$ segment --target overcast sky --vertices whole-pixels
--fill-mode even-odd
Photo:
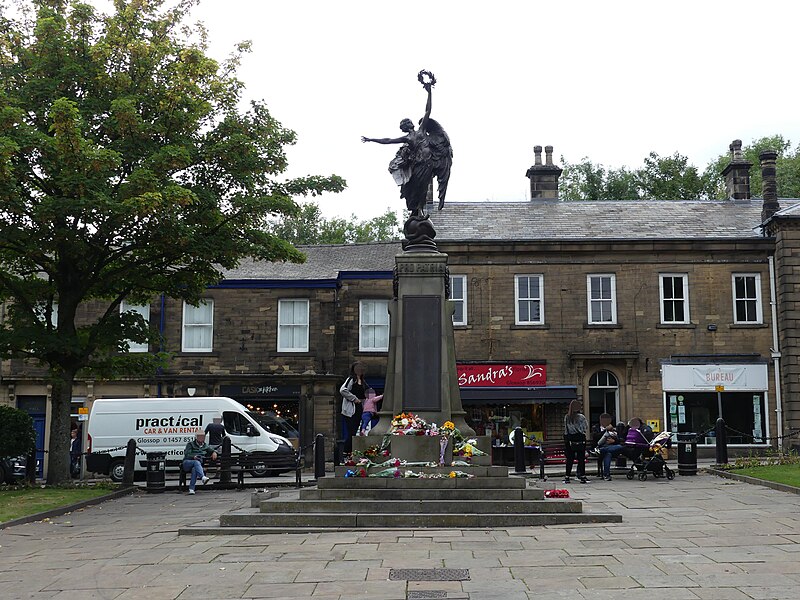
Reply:
[[[397,137],[403,116],[417,121],[424,113],[425,93],[415,77],[421,68],[434,71],[433,115],[449,133],[455,154],[448,201],[525,201],[529,192],[525,172],[533,162],[533,145],[554,145],[556,158],[576,162],[584,157],[611,167],[639,167],[650,150],[666,156],[678,150],[702,169],[737,137],[748,143],[754,138],[781,133],[795,144],[800,141],[800,80],[797,76],[799,3],[788,1],[589,1],[561,0],[514,2],[431,1],[381,2],[281,0],[204,0],[192,14],[209,28],[212,56],[224,58],[239,40],[253,40],[253,52],[245,57],[239,76],[246,84],[246,97],[266,100],[274,117],[298,133],[298,143],[289,150],[289,176],[336,173],[348,181],[347,191],[318,199],[325,215],[371,217],[404,207],[387,167],[398,147],[360,143],[360,137]]]

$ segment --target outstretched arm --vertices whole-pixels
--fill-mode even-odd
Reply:
[[[383,144],[391,144],[404,143],[407,141],[407,137],[405,136],[397,138],[370,138],[362,136],[361,139],[362,142],[373,142]]]
[[[420,130],[426,130],[427,122],[430,116],[432,107],[432,86],[429,84],[425,84],[424,86],[427,92],[426,111],[420,123]]]

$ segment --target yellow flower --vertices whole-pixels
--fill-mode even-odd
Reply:
[[[449,474],[449,478],[456,478],[456,474],[455,471],[451,471]]]

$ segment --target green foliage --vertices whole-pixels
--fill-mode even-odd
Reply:
[[[791,142],[780,135],[775,135],[756,139],[742,147],[743,158],[753,164],[750,170],[750,182],[751,196],[760,197],[762,192],[762,181],[759,157],[760,152],[767,150],[773,150],[777,152],[776,168],[776,175],[778,195],[785,198],[800,198],[800,144],[793,148]],[[730,163],[730,153],[720,155],[707,166],[705,173],[707,177],[716,177],[716,185],[712,195],[717,198],[725,198],[726,194],[725,184],[720,172]]]
[[[636,174],[624,167],[615,170],[599,164],[595,165],[586,156],[578,164],[570,164],[562,156],[563,171],[559,183],[559,198],[570,201],[579,200],[631,200],[640,199]]]
[[[397,215],[388,208],[384,214],[372,219],[359,221],[355,214],[348,219],[339,218],[327,219],[323,217],[319,206],[313,202],[302,203],[297,213],[270,224],[269,232],[296,245],[323,244],[338,244],[396,240],[400,239],[400,231]]]
[[[124,355],[128,340],[139,343],[155,340],[148,324],[136,312],[120,313],[120,302],[145,303],[160,293],[196,303],[209,285],[219,282],[222,270],[235,267],[242,258],[303,261],[303,254],[268,229],[269,219],[298,211],[293,197],[343,190],[345,182],[337,176],[311,176],[287,181],[280,178],[287,165],[284,147],[295,142],[295,134],[273,118],[263,102],[252,102],[247,110],[239,109],[244,84],[235,77],[240,58],[249,46],[241,43],[227,60],[219,62],[206,55],[206,33],[202,26],[186,26],[185,21],[196,0],[115,0],[113,14],[107,15],[78,1],[23,0],[17,17],[0,10],[0,301],[11,301],[0,334],[0,356],[36,358],[48,366],[54,382],[51,449],[68,446],[68,400],[75,375],[88,370],[106,375],[151,370],[165,358]],[[66,459],[51,453],[50,470],[67,479]],[[79,319],[84,307],[91,306],[94,320]]]
[[[569,164],[562,156],[563,170],[559,187],[559,196],[565,200],[690,200],[707,198],[712,195],[714,187],[713,182],[706,173],[701,175],[695,167],[689,164],[688,158],[677,153],[667,157],[662,157],[652,151],[644,160],[643,167],[633,170],[623,167],[615,169],[592,163],[588,158],[583,158],[578,164]]]
[[[578,163],[569,163],[562,157],[563,171],[560,181],[559,196],[565,200],[631,200],[635,199],[676,200],[721,199],[726,198],[726,188],[722,172],[732,159],[728,153],[721,155],[710,163],[702,173],[694,166],[689,163],[688,158],[677,152],[670,156],[662,157],[652,151],[645,159],[642,167],[632,170],[625,167],[614,169],[593,163],[586,157]],[[779,197],[800,199],[800,143],[795,147],[781,135],[774,135],[753,140],[742,148],[743,157],[754,165],[750,171],[751,195],[760,198],[762,182],[759,155],[764,149],[777,151],[776,174]]]
[[[6,406],[0,406],[0,423],[3,423],[3,430],[0,436],[0,457],[15,457],[25,455],[31,450],[35,448],[35,433],[31,417],[25,411]]]

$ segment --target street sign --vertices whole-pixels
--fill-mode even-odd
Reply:
[[[81,415],[88,415],[89,413],[89,409],[84,407],[80,407],[79,409],[78,407],[78,414]]]

